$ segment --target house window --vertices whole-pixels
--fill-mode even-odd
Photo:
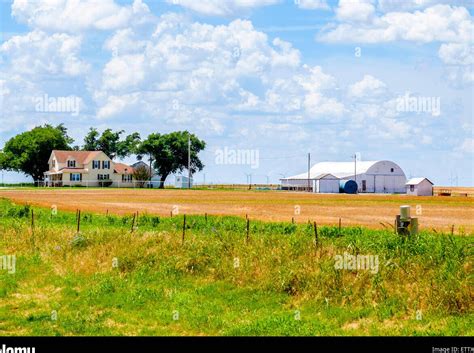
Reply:
[[[96,160],[93,160],[92,163],[92,169],[100,169],[100,161]]]
[[[55,168],[56,164],[54,158],[52,161],[52,167]]]
[[[109,180],[110,178],[109,174],[98,174],[98,180]]]
[[[110,169],[110,161],[102,161],[102,169]]]
[[[394,172],[394,168],[391,168],[391,172],[393,173]]]
[[[365,192],[367,188],[366,181],[367,180],[362,180],[362,191],[364,191]]]
[[[80,173],[71,173],[70,176],[70,181],[81,181],[82,179],[82,174]]]
[[[75,168],[76,166],[76,161],[74,160],[68,160],[67,163],[67,167],[70,168]]]
[[[130,174],[123,174],[122,177],[122,182],[132,182],[132,175]]]
[[[414,185],[410,185],[410,192],[414,192],[415,188],[415,186]]]

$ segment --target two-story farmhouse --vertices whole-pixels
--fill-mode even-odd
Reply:
[[[86,186],[102,186],[129,187],[133,186],[133,168],[125,164],[115,162],[109,158],[106,154],[101,151],[73,151],[53,150],[48,162],[49,166],[49,170],[44,173],[45,177],[45,185],[50,186],[75,186],[79,185]]]

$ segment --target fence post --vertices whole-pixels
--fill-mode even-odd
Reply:
[[[183,223],[182,238],[182,245],[184,245],[185,236],[186,226],[186,214],[184,214],[183,217]]]
[[[314,222],[314,227],[315,241],[315,245],[317,249],[318,246],[318,231],[317,224],[318,223]]]
[[[454,234],[454,227],[455,229],[454,223],[451,228],[451,236],[455,235]]]
[[[80,231],[80,225],[81,215],[81,211],[79,210],[77,210],[77,233],[81,232]]]
[[[246,224],[246,241],[248,244],[249,239],[250,225],[250,221],[247,217]]]
[[[339,236],[343,235],[341,233],[341,218],[339,218]]]
[[[206,225],[208,222],[208,216],[206,212],[205,214],[205,219]]]
[[[134,213],[133,216],[131,228],[131,233],[133,233],[135,226],[136,213]]]

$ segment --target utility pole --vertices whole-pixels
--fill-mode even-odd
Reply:
[[[188,131],[188,189],[192,188],[191,187],[191,145],[190,134]]]
[[[150,161],[150,181],[149,179],[150,183],[150,188],[153,188],[152,179],[153,175],[152,168],[152,156],[150,153],[149,163]]]
[[[312,191],[311,190],[310,181],[310,176],[311,160],[311,156],[309,152],[308,155],[308,192]]]
[[[357,154],[355,153],[353,157],[354,157],[354,180],[356,183],[357,185]]]

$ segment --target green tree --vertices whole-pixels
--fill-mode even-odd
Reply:
[[[83,150],[94,151],[102,151],[113,160],[117,157],[123,158],[135,152],[140,141],[140,135],[137,133],[133,133],[129,135],[123,140],[121,140],[121,135],[125,132],[122,130],[114,132],[112,129],[106,129],[100,134],[96,129],[91,127],[84,140]]]
[[[67,134],[67,129],[61,124],[55,127],[47,124],[45,125],[36,127],[29,131],[19,134],[7,141],[0,155],[0,165],[1,169],[20,172],[30,176],[36,181],[42,181],[44,177],[43,173],[49,169],[48,162],[52,150],[71,150],[70,145],[74,142]]]
[[[172,173],[181,172],[188,167],[188,136],[190,140],[191,160],[190,170],[192,174],[203,169],[204,166],[197,154],[206,147],[206,143],[195,135],[191,134],[187,131],[179,131],[166,134],[151,133],[138,147],[136,151],[139,157],[145,155],[149,155],[153,161],[154,167],[160,176],[160,188],[164,188],[164,183],[167,177]]]

